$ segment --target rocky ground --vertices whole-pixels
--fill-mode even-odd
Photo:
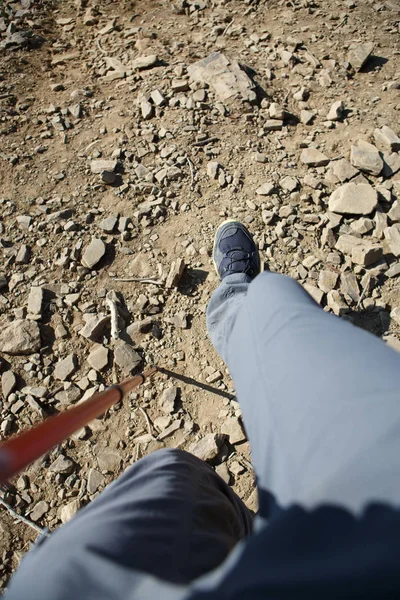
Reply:
[[[141,390],[53,450],[0,492],[0,500],[40,528],[56,529],[136,459],[161,447],[181,447],[206,458],[254,511],[258,507],[249,450],[228,371],[211,346],[206,333],[205,308],[217,281],[211,258],[214,231],[222,218],[237,217],[253,231],[267,268],[296,277],[323,308],[372,331],[400,350],[400,129],[399,4],[393,0],[231,0],[77,1],[25,0],[0,4],[0,270],[1,436],[8,437],[152,363],[166,368]],[[0,519],[3,587],[38,532],[17,519],[3,504]]]

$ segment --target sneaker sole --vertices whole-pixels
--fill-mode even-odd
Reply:
[[[219,230],[224,226],[229,223],[237,223],[235,222],[241,223],[236,219],[231,218],[224,221],[219,225],[215,234],[213,248],[213,262],[215,270],[218,276],[219,277],[220,277],[216,263],[214,259],[216,243],[218,235]],[[259,273],[263,272],[263,264],[261,260],[261,255],[260,258],[260,269]]]

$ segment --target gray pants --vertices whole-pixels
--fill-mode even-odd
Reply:
[[[296,538],[277,529],[276,507],[290,515],[294,505],[303,519],[327,504],[351,518],[359,515],[372,502],[397,506],[400,501],[400,356],[373,336],[323,311],[293,279],[267,272],[258,276],[250,285],[246,275],[229,275],[214,293],[207,311],[207,323],[212,342],[229,367],[236,387],[252,452],[260,496],[260,511],[252,534],[252,517],[241,501],[209,466],[181,450],[162,450],[137,462],[67,524],[36,546],[25,558],[10,587],[9,598],[52,599],[81,598],[106,599],[185,599],[222,597],[233,598],[240,588],[271,590],[260,596],[244,592],[236,597],[287,598],[278,592],[278,575],[286,565],[285,586],[293,563],[292,583],[301,569],[291,555],[287,560],[280,545],[284,537],[291,553]],[[312,577],[321,554],[314,539],[315,557],[310,559]],[[277,567],[274,554],[284,560]],[[300,579],[302,586],[307,579],[303,573]],[[342,542],[349,551],[350,540]],[[374,530],[376,540],[381,533]]]

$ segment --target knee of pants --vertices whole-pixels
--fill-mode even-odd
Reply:
[[[265,302],[267,306],[270,304],[276,307],[276,303],[284,303],[302,300],[308,302],[313,305],[318,306],[304,288],[294,279],[288,276],[264,271],[254,279],[249,288],[247,296],[247,302]]]

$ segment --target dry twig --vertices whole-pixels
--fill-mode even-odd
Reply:
[[[30,527],[40,534],[50,535],[44,530],[25,517],[21,515],[14,511],[12,507],[2,499],[0,497],[0,504],[5,507],[10,514],[16,519],[22,522]]]

